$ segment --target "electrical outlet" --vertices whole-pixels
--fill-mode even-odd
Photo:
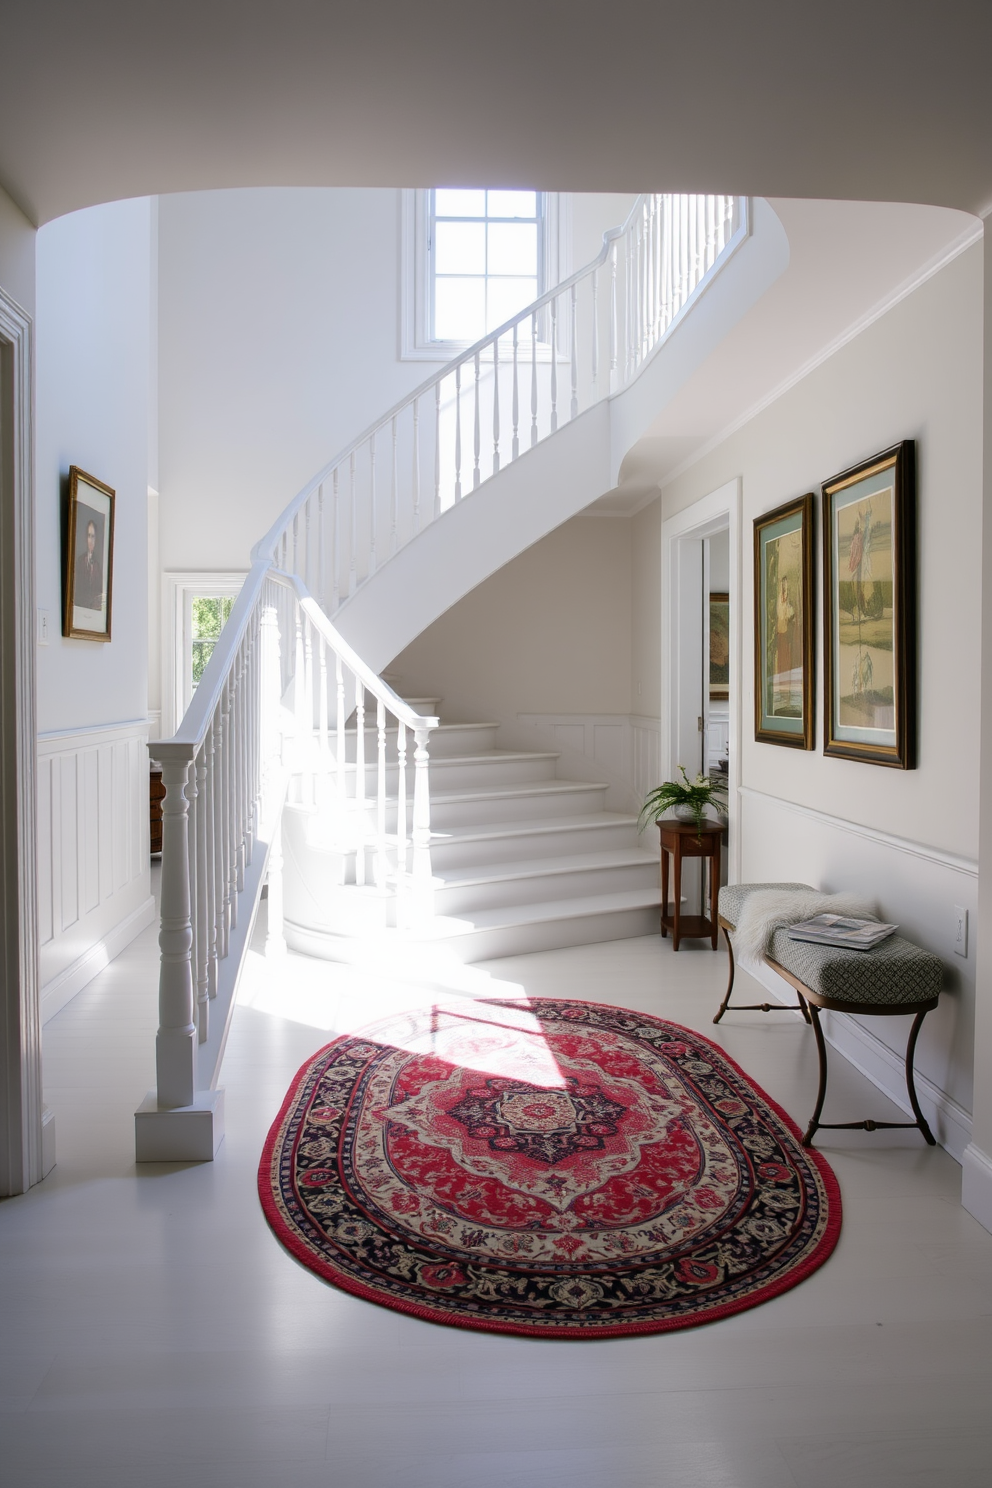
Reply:
[[[968,917],[967,909],[961,906],[954,906],[955,927],[954,940],[954,953],[960,956],[967,957]]]
[[[37,637],[37,642],[39,646],[48,646],[51,626],[50,617],[50,612],[46,609],[39,608],[37,612],[37,624],[38,628]]]

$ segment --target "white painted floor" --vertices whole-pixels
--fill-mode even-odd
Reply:
[[[58,1168],[37,1190],[0,1205],[0,1480],[5,1488],[451,1488],[972,1488],[992,1482],[992,1238],[959,1205],[960,1169],[942,1149],[926,1149],[917,1133],[823,1134],[845,1197],[844,1233],[832,1259],[803,1285],[764,1306],[701,1329],[638,1339],[567,1343],[482,1335],[425,1324],[328,1288],[282,1252],[262,1219],[254,1177],[264,1134],[297,1067],[333,1033],[424,994],[341,968],[291,958],[277,967],[255,957],[234,1019],[224,1071],[228,1136],[214,1164],[134,1168],[131,1112],[152,1082],[155,1011],[155,931],[148,931],[46,1028],[46,1096],[57,1112]],[[528,956],[452,971],[452,990],[601,999],[671,1018],[709,1033],[803,1124],[816,1086],[812,1035],[792,1014],[739,1014],[711,1027],[725,978],[725,955],[653,937]],[[887,1100],[835,1056],[830,1097],[839,1118],[892,1114]]]

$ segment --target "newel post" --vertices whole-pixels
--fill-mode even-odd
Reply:
[[[430,842],[429,755],[427,745],[430,730],[417,727],[414,731],[415,744],[414,755],[414,791],[412,825],[413,862],[412,867],[412,910],[415,923],[422,923],[434,917],[434,900]]]
[[[166,791],[163,807],[163,845],[161,903],[159,1006],[159,1027],[156,1039],[156,1069],[159,1106],[172,1109],[192,1104],[195,1084],[196,1031],[194,1021],[194,998],[191,955],[192,935],[188,820],[189,802],[186,793],[190,769],[189,760],[162,760],[163,781]]]

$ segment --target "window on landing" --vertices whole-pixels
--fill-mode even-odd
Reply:
[[[536,191],[435,188],[428,192],[429,340],[436,342],[468,345],[489,333],[537,298],[544,291],[545,233],[545,194]]]

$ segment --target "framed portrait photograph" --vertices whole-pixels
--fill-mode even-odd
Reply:
[[[63,632],[64,637],[111,641],[114,514],[115,491],[76,466],[70,466],[67,516],[63,597]]]
[[[916,612],[915,445],[906,440],[823,484],[824,590],[825,753],[903,769],[915,767],[916,727]]]
[[[813,522],[815,497],[809,493],[754,519],[755,740],[807,750],[814,748]]]
[[[730,627],[729,593],[711,591],[709,595],[709,667],[708,671],[709,697],[711,701],[725,701],[729,699]]]

